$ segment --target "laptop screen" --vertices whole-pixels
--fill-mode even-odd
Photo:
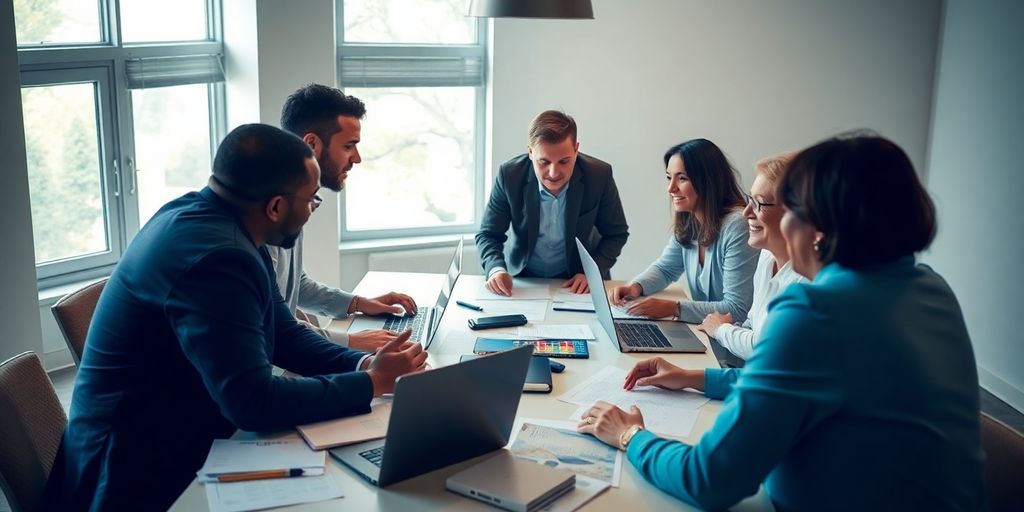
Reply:
[[[446,274],[445,282],[442,287],[435,305],[435,310],[431,322],[429,334],[425,347],[429,347],[431,341],[436,332],[442,316],[452,294],[457,280],[461,273],[464,241],[460,239],[454,255]]]
[[[594,308],[600,322],[608,337],[613,343],[617,343],[617,337],[612,313],[599,268],[578,237],[576,241],[578,251],[590,291]]]

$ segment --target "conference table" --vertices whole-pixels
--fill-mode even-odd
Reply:
[[[328,455],[326,472],[343,487],[344,498],[287,507],[279,510],[325,511],[338,509],[365,511],[471,510],[485,511],[498,509],[447,491],[444,486],[446,478],[490,456],[485,455],[382,488],[376,487]],[[626,370],[652,354],[621,353],[606,336],[594,313],[553,311],[550,299],[543,321],[531,321],[531,324],[588,324],[597,338],[589,344],[590,359],[558,359],[567,366],[563,373],[553,375],[553,391],[549,394],[523,393],[516,418],[567,420],[577,406],[556,399],[604,367],[613,366]],[[461,275],[458,280],[435,337],[428,349],[428,362],[433,368],[457,363],[461,355],[471,353],[476,336],[486,336],[487,331],[471,331],[466,324],[469,319],[497,313],[475,311],[455,305],[455,299],[474,302],[484,281],[481,275]],[[695,510],[688,505],[659,490],[643,479],[628,461],[624,459],[620,487],[608,489],[580,509],[586,511]],[[357,295],[372,297],[392,291],[407,293],[421,306],[434,305],[445,278],[444,274],[397,272],[368,272],[354,290]],[[209,511],[205,488],[195,479],[170,509],[176,511]],[[679,440],[693,445],[711,426],[721,407],[721,402],[712,400],[701,408],[690,436]],[[663,354],[664,358],[680,367],[695,369],[719,366],[712,350],[701,354]],[[773,510],[762,488],[759,493],[737,504],[730,510],[745,511]],[[260,433],[238,431],[235,439],[275,439],[298,438],[296,431]],[[676,284],[655,296],[677,299],[685,297],[685,291]],[[516,279],[517,283],[548,284],[553,295],[562,280]],[[352,323],[350,319],[331,321],[328,330],[344,331]],[[708,337],[691,326],[708,348]],[[605,286],[609,290],[620,282],[608,281]]]

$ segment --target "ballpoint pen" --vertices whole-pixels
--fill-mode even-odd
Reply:
[[[483,312],[485,310],[479,306],[458,300],[456,300],[456,304],[463,307],[477,311]]]
[[[290,469],[283,469],[223,474],[216,476],[217,482],[233,482],[266,479],[303,476],[304,472],[303,468],[294,468]]]

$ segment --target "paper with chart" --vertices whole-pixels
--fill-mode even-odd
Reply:
[[[491,316],[515,314],[524,314],[530,322],[544,322],[548,308],[548,300],[503,300],[479,299],[474,301],[474,305],[480,306],[483,310],[481,313],[473,312],[472,315],[475,318],[486,316]]]
[[[519,280],[514,280],[512,293],[511,297],[493,293],[486,288],[486,282],[481,282],[475,294],[475,299],[482,300],[546,300],[550,299],[550,291],[549,284],[545,283],[538,283],[526,282]]]
[[[577,474],[594,478],[618,487],[621,476],[622,452],[605,444],[591,435],[577,433],[575,423],[558,421],[530,419],[519,419],[513,431],[514,436],[509,446],[510,451],[518,457],[549,466],[570,470]]]
[[[283,478],[226,483],[205,483],[209,510],[213,512],[235,512],[262,509],[329,500],[343,497],[341,486],[329,475]]]
[[[654,387],[638,387],[631,391],[627,391],[622,388],[628,371],[614,367],[606,367],[558,398],[561,401],[581,406],[571,414],[570,419],[578,422],[583,414],[599,400],[614,404],[628,412],[630,405],[636,405],[642,412],[646,428],[656,433],[680,437],[689,437],[698,416],[700,407],[709,401],[703,394],[687,391],[672,391]]]

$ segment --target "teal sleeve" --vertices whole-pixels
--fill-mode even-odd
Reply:
[[[759,485],[802,436],[839,407],[841,398],[838,371],[808,339],[814,339],[808,333],[820,328],[798,293],[780,299],[774,308],[776,315],[766,327],[760,346],[741,373],[728,370],[707,370],[706,389],[708,396],[727,396],[722,409],[710,430],[694,445],[663,439],[647,431],[636,434],[628,448],[628,459],[646,479],[662,490],[686,502],[705,509],[724,509],[757,492]]]
[[[742,369],[732,368],[707,368],[705,371],[705,383],[704,392],[707,397],[712,399],[723,400],[726,398],[741,374]]]

